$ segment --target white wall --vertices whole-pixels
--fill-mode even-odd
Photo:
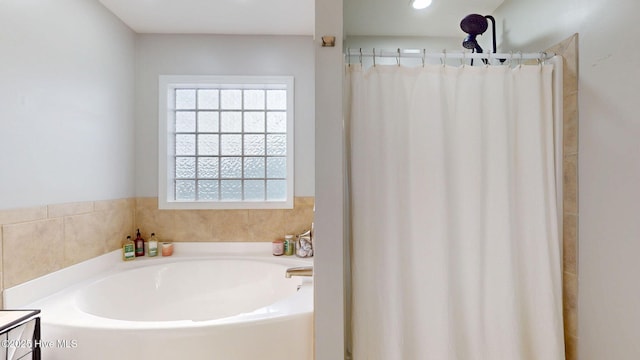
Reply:
[[[315,125],[316,144],[315,148],[316,182],[314,260],[314,292],[315,360],[336,360],[345,358],[345,283],[344,278],[346,238],[345,199],[344,141],[343,122],[343,15],[343,0],[322,0],[315,2],[315,34],[316,120]],[[321,47],[321,36],[336,36],[336,47]]]
[[[56,203],[120,198],[133,196],[133,143],[134,33],[96,1],[76,0],[2,0],[0,6],[0,210]]]
[[[397,48],[404,49],[426,49],[427,52],[442,52],[443,48],[449,51],[463,51],[461,45],[463,37],[433,37],[425,36],[421,37],[413,36],[348,36],[345,40],[345,47],[353,49],[361,48],[370,51],[374,48],[376,49],[393,50]]]
[[[512,0],[506,2],[495,14],[504,34],[501,47],[506,49],[541,50],[575,33],[579,32],[579,227],[579,346],[579,360],[623,359],[640,359],[640,282],[637,277],[640,273],[640,163],[640,117],[638,111],[640,48],[636,44],[640,29],[635,26],[640,9],[640,2],[633,0]]]
[[[136,195],[143,197],[156,197],[158,193],[158,75],[294,75],[295,145],[295,196],[314,196],[314,93],[314,61],[313,38],[306,36],[253,36],[197,35],[160,35],[142,34],[137,36],[136,97]]]

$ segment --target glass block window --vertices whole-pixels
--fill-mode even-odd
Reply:
[[[293,208],[293,79],[289,77],[188,77],[162,76],[160,80],[160,123],[162,131],[160,137],[160,208]]]

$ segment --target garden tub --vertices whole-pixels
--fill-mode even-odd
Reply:
[[[310,260],[293,257],[275,257],[270,254],[270,243],[176,243],[174,255],[169,257],[141,258],[127,262],[121,261],[121,251],[116,251],[5,290],[4,299],[6,308],[32,308],[41,310],[42,339],[40,343],[44,359],[219,359],[223,360],[278,359],[304,360],[313,358],[313,285],[310,278],[285,278],[285,271],[288,267],[313,265]]]

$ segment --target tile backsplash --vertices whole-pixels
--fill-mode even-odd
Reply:
[[[188,242],[227,241],[250,242],[268,242],[282,238],[288,233],[295,234],[308,229],[313,221],[314,197],[296,197],[294,203],[294,209],[284,210],[158,210],[156,198],[135,198],[60,204],[13,210],[0,210],[0,231],[2,270],[0,274],[0,285],[2,290],[120,248],[122,241],[129,235],[133,236],[136,228],[140,229],[145,239],[154,231],[161,241]]]
[[[136,222],[146,240],[152,231],[158,236],[160,241],[205,242],[209,241],[224,242],[270,242],[277,239],[283,239],[285,234],[297,234],[309,229],[313,218],[314,197],[295,197],[293,209],[253,210],[158,210],[157,198],[137,198],[135,213]]]
[[[134,225],[134,217],[135,199],[119,199],[117,200],[59,204],[22,209],[0,211],[0,221],[2,237],[2,277],[3,289],[8,288],[32,279],[100,255],[119,248],[122,239],[132,232]]]

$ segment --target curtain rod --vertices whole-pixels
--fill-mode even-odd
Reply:
[[[453,52],[448,52],[444,50],[440,52],[431,52],[424,49],[399,49],[394,50],[384,49],[377,49],[347,48],[345,55],[347,58],[378,57],[386,57],[399,59],[404,58],[424,59],[429,58],[436,58],[444,60],[449,59],[485,59],[489,60],[494,59],[501,59],[517,61],[526,60],[540,60],[542,61],[551,59],[556,54],[547,52],[529,53],[516,52],[502,53],[474,53],[461,51]]]

